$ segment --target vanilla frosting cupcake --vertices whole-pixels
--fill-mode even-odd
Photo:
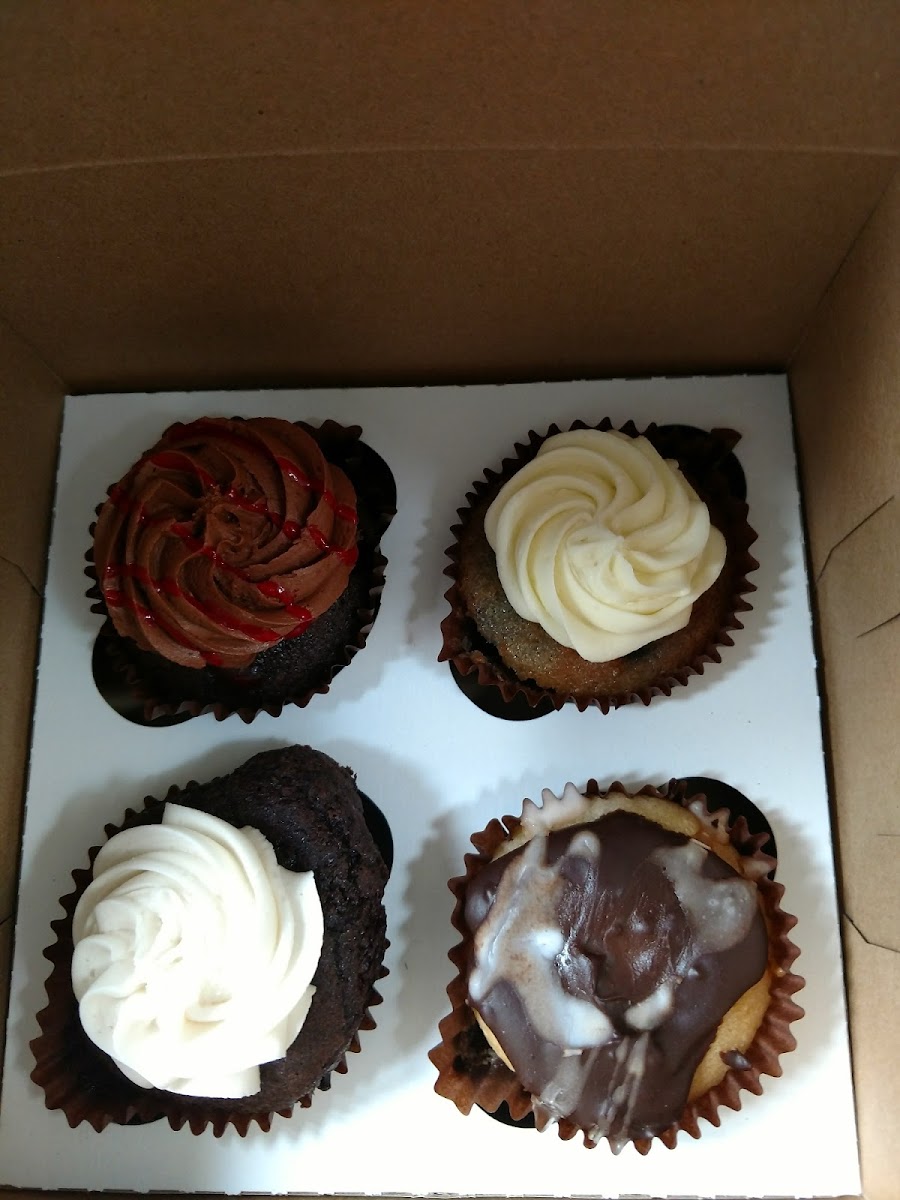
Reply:
[[[596,429],[578,426],[540,438],[536,435],[483,484],[475,484],[469,508],[460,511],[457,545],[451,548],[451,614],[443,624],[445,642],[441,657],[452,661],[461,674],[477,670],[480,682],[500,687],[508,700],[519,690],[535,705],[548,696],[557,708],[569,698],[582,707],[593,704],[605,710],[637,698],[647,702],[719,658],[717,646],[731,643],[728,630],[741,627],[734,614],[749,607],[742,596],[752,589],[744,576],[756,565],[746,550],[755,536],[746,524],[746,506],[729,492],[729,478],[716,461],[728,455],[738,435],[687,433],[681,427],[651,428],[642,436],[631,425],[618,432],[605,423]]]
[[[102,847],[91,852],[92,868],[73,872],[77,889],[62,901],[66,918],[53,924],[58,939],[46,952],[55,967],[47,982],[48,1004],[38,1017],[43,1033],[31,1044],[37,1061],[31,1077],[44,1088],[48,1108],[62,1108],[72,1126],[86,1120],[96,1129],[165,1117],[174,1129],[188,1123],[195,1134],[210,1126],[218,1136],[230,1124],[245,1134],[252,1121],[267,1129],[275,1112],[289,1116],[295,1105],[308,1106],[316,1089],[328,1086],[332,1071],[346,1070],[346,1052],[359,1049],[358,1030],[374,1026],[368,1009],[379,1000],[373,984],[381,975],[386,939],[382,893],[389,869],[366,821],[367,810],[350,772],[312,748],[294,746],[258,754],[227,777],[171,791],[165,801],[148,799],[143,812],[130,812]]]
[[[261,1087],[260,1065],[283,1059],[303,1027],[315,990],[312,983],[323,945],[323,914],[313,871],[293,872],[279,866],[271,843],[253,827],[235,828],[218,817],[174,803],[166,803],[160,823],[122,830],[101,848],[93,864],[93,878],[76,906],[73,918],[72,984],[83,1030],[129,1080],[146,1089],[154,1088],[190,1096],[232,1098],[255,1095]]]
[[[789,970],[798,952],[785,936],[795,921],[780,910],[781,887],[765,877],[775,862],[761,854],[741,821],[732,825],[725,810],[710,814],[703,799],[646,789],[634,796],[616,783],[603,794],[592,780],[584,792],[568,784],[560,797],[545,789],[541,807],[525,800],[521,817],[495,821],[472,840],[480,854],[467,857],[467,874],[449,884],[457,899],[453,922],[464,938],[450,955],[460,972],[448,990],[455,1009],[441,1024],[443,1042],[430,1054],[440,1074],[435,1088],[467,1113],[475,1103],[492,1112],[504,1101],[515,1118],[532,1112],[539,1130],[555,1124],[565,1139],[580,1131],[589,1147],[606,1138],[616,1151],[631,1140],[644,1153],[655,1136],[671,1146],[680,1127],[699,1137],[698,1115],[718,1123],[717,1106],[739,1107],[740,1087],[759,1091],[759,1073],[779,1074],[778,1054],[794,1047],[786,1024],[802,1014],[790,998],[803,982]]]
[[[719,578],[726,559],[724,535],[710,523],[709,512],[675,464],[662,458],[645,437],[630,438],[620,432],[585,429],[549,437],[540,447],[535,458],[505,483],[485,513],[485,536],[496,556],[498,577],[511,606],[521,618],[536,623],[558,644],[573,649],[587,662],[598,663],[623,657],[688,625],[694,603]]]

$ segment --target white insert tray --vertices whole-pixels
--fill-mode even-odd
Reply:
[[[859,1179],[828,806],[800,511],[786,380],[776,376],[436,388],[80,396],[67,400],[48,574],[25,831],[0,1129],[0,1184],[52,1188],[257,1192],[611,1196],[822,1196],[858,1193]],[[468,1118],[433,1092],[435,1072],[427,1057],[447,1008],[452,899],[444,881],[460,872],[469,837],[492,817],[519,811],[522,798],[592,777],[633,786],[691,774],[724,778],[761,805],[775,829],[788,911],[796,913],[805,1018],[794,1027],[799,1044],[775,1079],[695,1141],[683,1134],[673,1152],[656,1143],[644,1159],[629,1146],[620,1154],[501,1125],[476,1109]],[[309,1109],[248,1136],[175,1133],[163,1122],[141,1128],[71,1129],[28,1077],[48,966],[42,955],[72,871],[127,808],[173,784],[226,772],[260,749],[292,742],[310,743],[350,766],[391,823],[397,853],[386,896],[391,946],[377,1029],[362,1035],[362,1052]],[[139,727],[119,717],[94,690],[90,655],[99,624],[85,597],[84,555],[95,506],[167,424],[206,414],[356,422],[396,475],[399,511],[383,543],[389,562],[383,605],[366,648],[309,707],[244,723],[204,716],[165,730]],[[758,532],[755,606],[722,661],[669,697],[609,713],[573,708],[526,723],[485,716],[460,693],[438,655],[449,528],[472,480],[507,454],[529,429],[605,417],[642,426],[652,421],[735,427],[744,435],[736,451],[747,475],[751,523]]]

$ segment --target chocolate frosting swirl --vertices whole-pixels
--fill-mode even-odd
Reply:
[[[606,1135],[615,1148],[630,1139],[652,1136],[673,1125],[685,1108],[696,1069],[712,1043],[723,1015],[767,970],[768,939],[754,884],[701,844],[635,814],[617,810],[590,822],[544,833],[485,865],[467,886],[463,915],[470,933],[469,1002],[498,1043],[523,1087],[531,1094],[538,1125],[568,1117],[595,1142]]]
[[[103,599],[117,632],[181,666],[243,668],[261,651],[286,638],[300,635],[342,595],[357,557],[356,495],[345,473],[328,463],[313,436],[301,427],[277,418],[205,418],[186,424],[176,422],[109,492],[94,531],[94,563]]]

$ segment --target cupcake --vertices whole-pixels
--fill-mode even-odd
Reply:
[[[359,1051],[358,1031],[375,1027],[368,1009],[381,1001],[373,985],[384,974],[385,914],[381,899],[389,868],[367,824],[365,803],[350,771],[310,747],[293,746],[257,754],[228,776],[171,790],[164,801],[148,798],[141,812],[129,810],[120,826],[107,826],[108,842],[90,851],[91,868],[73,871],[75,890],[61,901],[66,916],[53,924],[57,939],[44,953],[54,966],[47,983],[48,1003],[38,1016],[42,1034],[31,1043],[36,1062],[31,1078],[44,1089],[47,1108],[62,1109],[72,1127],[87,1121],[94,1129],[166,1118],[174,1130],[188,1124],[195,1134],[210,1126],[218,1137],[230,1124],[243,1136],[253,1121],[268,1130],[272,1115],[310,1105],[314,1091],[329,1088],[332,1071],[345,1072],[347,1051]]]
[[[394,481],[384,461],[360,441],[360,428],[344,429],[329,420],[319,429],[274,418],[208,418],[172,425],[110,491],[97,512],[89,570],[95,611],[109,618],[102,634],[107,654],[143,704],[145,720],[181,712],[193,715],[211,709],[219,719],[235,711],[249,721],[260,708],[276,716],[286,702],[305,706],[314,694],[326,692],[333,677],[365,643],[379,603],[386,564],[377,547],[395,509]]]
[[[554,425],[543,439],[532,431],[528,444],[516,446],[516,457],[475,483],[453,531],[458,541],[448,550],[451,612],[442,625],[444,644],[439,658],[450,661],[461,677],[474,672],[480,685],[499,689],[507,703],[522,695],[532,705],[598,707],[604,712],[640,698],[645,705],[720,659],[718,647],[733,644],[729,632],[743,627],[735,614],[749,609],[747,574],[757,566],[747,550],[756,537],[747,522],[747,507],[734,482],[743,475],[731,452],[740,435],[718,429],[708,433],[682,426],[649,427],[642,436],[631,423],[616,431],[607,420],[592,429],[578,422],[565,434]]]
[[[463,941],[449,954],[459,973],[447,990],[454,1010],[441,1023],[442,1042],[429,1055],[440,1073],[435,1088],[467,1114],[475,1104],[492,1113],[505,1104],[515,1121],[532,1114],[539,1130],[554,1124],[564,1140],[580,1133],[589,1148],[606,1138],[615,1152],[630,1141],[645,1154],[655,1136],[673,1148],[679,1128],[699,1138],[699,1116],[719,1125],[718,1106],[740,1108],[740,1089],[761,1092],[760,1074],[780,1075],[778,1055],[795,1047],[788,1024],[803,1014],[790,998],[804,983],[790,968],[798,953],[786,935],[796,922],[779,908],[783,888],[766,877],[775,863],[758,849],[765,835],[749,836],[743,817],[732,823],[725,809],[710,814],[702,795],[685,796],[675,783],[664,793],[648,787],[633,795],[616,783],[603,793],[592,780],[583,793],[569,783],[560,797],[545,789],[541,808],[526,799],[521,817],[493,821],[471,840],[479,853],[466,856],[466,873],[449,884],[457,900],[452,920]]]

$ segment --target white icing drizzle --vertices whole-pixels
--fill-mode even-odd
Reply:
[[[567,1116],[577,1108],[597,1054],[597,1046],[579,1054],[565,1053],[561,1056],[555,1074],[543,1089],[535,1105],[535,1112],[541,1129]]]
[[[731,814],[729,810],[723,807],[714,811],[709,811],[705,799],[697,798],[687,805],[688,810],[694,815],[706,830],[711,839],[721,844],[728,844],[729,840],[728,828],[730,823]]]
[[[659,865],[669,880],[688,918],[693,934],[694,959],[710,953],[721,953],[738,944],[748,934],[757,910],[756,889],[750,881],[737,877],[722,879],[708,879],[701,874],[709,849],[692,839],[683,845],[657,849],[650,859]],[[679,963],[680,975],[685,974]]]
[[[501,980],[513,981],[531,1025],[542,1039],[565,1050],[585,1049],[605,1043],[613,1034],[612,1024],[599,1007],[564,990],[556,959],[568,953],[566,938],[559,926],[558,901],[563,884],[558,865],[548,866],[545,862],[546,838],[534,838],[502,875],[491,911],[475,934],[475,965],[469,977],[469,994],[476,1004],[482,1001]],[[601,847],[595,835],[585,832],[573,839],[570,852],[586,859],[596,869]]]
[[[601,1110],[598,1120],[588,1133],[589,1140],[595,1143],[605,1136],[609,1137],[612,1150],[617,1154],[628,1139],[610,1137],[613,1125],[618,1123],[623,1129],[629,1127],[645,1073],[650,1034],[646,1032],[634,1037],[624,1037],[615,1052],[616,1068],[611,1082],[609,1098]],[[623,1118],[617,1121],[621,1113]]]
[[[662,1024],[672,1011],[674,1004],[676,981],[673,977],[662,983],[649,995],[628,1009],[625,1014],[625,1019],[633,1029],[643,1032],[652,1030]]]

